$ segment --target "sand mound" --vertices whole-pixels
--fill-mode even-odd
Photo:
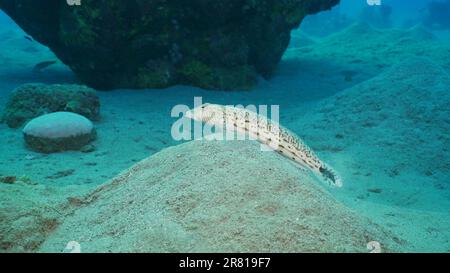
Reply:
[[[195,141],[167,149],[137,164],[79,202],[83,205],[50,235],[39,251],[46,252],[61,252],[69,241],[79,241],[83,252],[214,252],[219,251],[258,252],[265,251],[288,252],[296,251],[319,252],[325,251],[336,252],[346,251],[367,252],[367,242],[375,240],[381,242],[383,248],[388,251],[396,250],[398,246],[391,237],[371,222],[358,216],[333,199],[331,195],[321,188],[319,183],[276,153],[261,152],[256,142],[203,142]]]
[[[416,208],[447,211],[448,207],[437,207],[433,200],[448,200],[450,169],[450,77],[443,68],[426,58],[413,58],[395,66],[376,77],[344,91],[321,103],[314,113],[307,118],[301,128],[302,136],[316,150],[323,153],[329,153],[333,157],[340,158],[341,170],[338,166],[349,186],[354,184],[364,190],[359,182],[366,181],[373,187],[386,190],[377,197],[385,200],[400,206],[412,206]],[[344,162],[341,158],[347,158],[352,161]],[[329,160],[332,165],[333,160]]]
[[[341,31],[328,37],[318,41],[314,45],[301,48],[287,52],[285,58],[297,58],[305,63],[324,63],[332,71],[322,70],[323,77],[332,77],[340,71],[343,79],[347,82],[359,83],[378,75],[394,65],[415,57],[426,57],[435,60],[438,64],[448,71],[450,71],[450,64],[448,60],[450,57],[450,48],[446,45],[442,43],[431,33],[422,26],[418,25],[407,30],[401,29],[376,29],[365,23],[356,23]]]
[[[47,208],[40,202],[35,202],[32,200],[39,200],[40,195],[37,192],[30,190],[30,186],[22,185],[6,185],[0,183],[1,194],[0,205],[0,252],[27,252],[34,251],[44,240],[47,233],[57,226],[57,219],[59,215]]]

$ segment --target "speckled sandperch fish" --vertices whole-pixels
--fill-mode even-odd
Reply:
[[[304,169],[309,169],[320,178],[324,180],[332,186],[341,187],[343,184],[341,179],[334,170],[318,158],[315,154],[300,138],[290,131],[277,123],[252,111],[241,108],[206,103],[185,113],[185,117],[213,126],[217,126],[223,128],[248,135],[250,139],[256,140],[261,143],[269,147],[280,154],[291,160]]]

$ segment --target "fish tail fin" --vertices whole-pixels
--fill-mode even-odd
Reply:
[[[334,169],[324,164],[324,165],[319,168],[320,176],[331,185],[337,187],[341,187],[343,186],[343,182],[341,178]]]

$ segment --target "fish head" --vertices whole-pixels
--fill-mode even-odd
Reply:
[[[199,106],[195,108],[185,112],[184,116],[190,119],[200,122],[204,123],[208,123],[216,114],[217,110],[215,106],[215,105],[207,103]]]

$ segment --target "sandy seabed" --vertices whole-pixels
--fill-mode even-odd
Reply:
[[[193,106],[194,96],[201,96],[203,101],[224,104],[280,105],[280,123],[296,133],[314,150],[343,176],[345,185],[339,190],[317,185],[359,216],[382,228],[396,244],[392,251],[450,252],[450,160],[449,156],[450,138],[450,89],[450,46],[423,28],[417,27],[407,30],[376,30],[365,24],[355,24],[349,28],[322,39],[308,37],[299,31],[295,37],[300,41],[308,41],[306,46],[293,46],[286,53],[274,78],[269,81],[261,80],[257,88],[250,92],[230,92],[208,91],[186,86],[178,86],[162,90],[118,90],[111,92],[99,92],[102,119],[95,124],[98,132],[95,151],[91,153],[70,152],[46,155],[31,152],[25,148],[21,131],[0,124],[0,176],[17,176],[19,182],[12,184],[0,183],[0,251],[39,251],[43,244],[53,251],[59,251],[54,240],[46,243],[47,238],[57,238],[71,214],[87,205],[81,197],[94,190],[140,161],[179,143],[173,140],[170,133],[174,119],[169,115],[172,107],[179,104]],[[0,105],[4,105],[10,92],[21,84],[30,82],[71,83],[77,82],[71,72],[61,63],[39,73],[30,72],[36,63],[56,59],[47,48],[24,39],[24,33],[12,26],[0,29]],[[175,239],[186,240],[187,228],[177,226],[178,232],[169,238],[173,244],[166,248],[149,247],[144,249],[165,251],[190,250],[225,250],[219,247],[176,248]],[[311,251],[355,251],[355,248],[328,247]],[[286,247],[286,251],[305,250],[309,248]],[[109,246],[106,250],[129,251],[134,249],[119,249]],[[237,251],[241,243],[228,248]],[[246,167],[259,168],[253,162]],[[102,251],[99,244],[93,251]],[[281,250],[279,244],[271,250]],[[218,180],[228,181],[225,175]],[[78,238],[66,238],[68,242]]]

